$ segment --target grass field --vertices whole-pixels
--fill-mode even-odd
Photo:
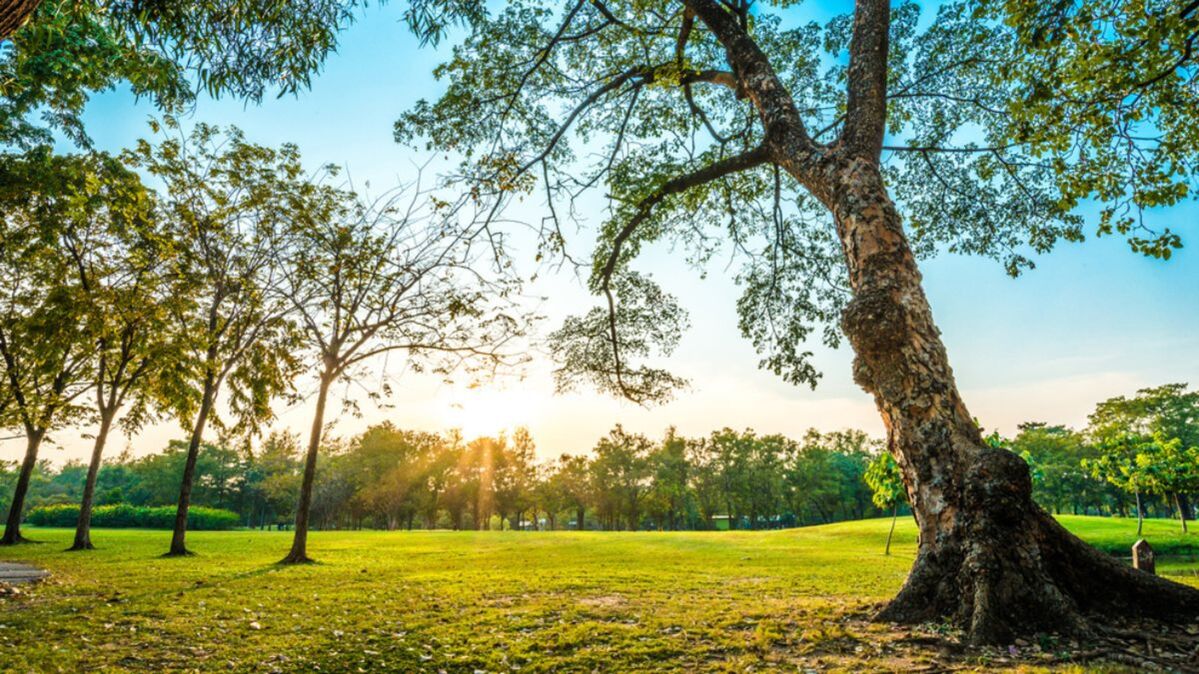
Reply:
[[[419,532],[321,532],[313,534],[309,549],[322,563],[301,567],[275,566],[289,545],[289,534],[248,531],[189,533],[195,557],[163,559],[169,532],[132,530],[97,530],[92,537],[100,549],[86,553],[63,552],[71,537],[67,530],[31,529],[26,534],[43,543],[0,550],[0,561],[26,561],[52,571],[53,579],[0,603],[0,670],[17,672],[78,671],[391,671],[464,672],[773,670],[918,670],[938,667],[938,652],[913,650],[895,630],[865,620],[872,607],[897,591],[914,557],[914,525],[901,519],[891,557],[881,554],[889,520],[868,521],[772,532],[651,533]],[[1064,523],[1084,537],[1112,550],[1127,550],[1136,522],[1066,516]],[[1172,522],[1147,522],[1147,537],[1159,548],[1199,554],[1199,535],[1181,536]],[[970,655],[974,667],[1033,666],[998,652]],[[1166,571],[1199,586],[1193,563],[1167,563]]]

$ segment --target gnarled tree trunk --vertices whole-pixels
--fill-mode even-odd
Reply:
[[[919,529],[919,554],[901,593],[881,612],[880,619],[909,623],[949,618],[966,628],[972,643],[1008,643],[1018,634],[1038,631],[1086,633],[1088,613],[1118,611],[1120,615],[1193,620],[1199,613],[1199,591],[1130,568],[1082,543],[1032,501],[1029,467],[1015,453],[987,446],[958,393],[946,353],[921,286],[921,278],[895,209],[886,192],[876,164],[853,158],[830,169],[835,177],[830,202],[847,261],[853,295],[841,324],[855,351],[854,378],[875,400],[887,429],[889,449],[899,464]]]
[[[760,48],[728,11],[714,0],[684,0],[724,46],[738,86],[756,108],[766,130],[763,147],[691,175],[705,180],[767,159],[785,170],[828,208],[834,219],[846,261],[852,297],[842,317],[842,328],[855,351],[854,378],[874,398],[887,430],[889,450],[898,462],[920,534],[918,557],[900,594],[880,613],[880,619],[910,623],[949,619],[966,629],[972,643],[1008,644],[1015,635],[1041,631],[1087,633],[1090,614],[1118,611],[1120,615],[1192,620],[1199,612],[1199,590],[1134,570],[1082,543],[1033,502],[1028,465],[1012,452],[987,446],[960,396],[897,211],[886,191],[879,163],[886,122],[890,11],[889,0],[858,0],[855,5],[843,130],[834,144],[820,145],[807,134],[795,102]]]

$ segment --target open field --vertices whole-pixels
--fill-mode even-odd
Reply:
[[[163,559],[169,532],[133,530],[96,530],[96,552],[68,554],[69,530],[29,529],[40,544],[0,549],[0,560],[32,562],[53,572],[53,579],[0,602],[0,667],[5,671],[125,671],[131,669],[210,671],[642,671],[855,669],[919,669],[940,666],[937,650],[912,646],[921,632],[901,632],[864,620],[874,605],[897,591],[914,556],[914,524],[901,519],[891,557],[881,554],[889,520],[873,520],[802,529],[765,532],[658,533],[412,532],[317,532],[309,545],[321,564],[283,569],[274,564],[287,550],[290,534],[249,531],[190,533],[195,557]],[[1086,538],[1118,551],[1130,544],[1136,521],[1066,517],[1065,523]],[[1180,536],[1175,522],[1148,521],[1148,536],[1160,549],[1199,551],[1199,535]],[[1050,665],[1049,654],[1030,654],[1015,663],[999,651],[974,653],[954,665],[967,668]],[[1199,586],[1193,566],[1166,564],[1167,572]]]

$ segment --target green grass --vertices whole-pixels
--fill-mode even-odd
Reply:
[[[870,609],[897,591],[914,557],[914,525],[901,519],[891,557],[881,554],[889,519],[783,531],[687,533],[381,532],[317,532],[309,544],[320,565],[283,568],[274,564],[288,549],[290,534],[241,531],[189,533],[194,558],[161,558],[170,537],[166,531],[97,530],[92,537],[100,549],[84,553],[64,553],[71,531],[32,528],[26,533],[43,544],[0,549],[0,560],[24,560],[51,570],[52,579],[15,599],[0,600],[0,669],[14,672],[168,670],[203,671],[426,671],[430,672],[651,671],[918,668],[934,663],[938,654],[902,650],[888,628],[864,620]],[[1067,516],[1066,525],[1108,548],[1127,549],[1136,522]],[[1199,550],[1199,534],[1182,538],[1169,522],[1152,522],[1146,530],[1154,545]]]

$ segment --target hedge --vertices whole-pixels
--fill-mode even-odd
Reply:
[[[98,528],[128,528],[173,529],[176,513],[176,506],[135,506],[127,504],[100,505],[92,509],[91,525]],[[26,517],[26,523],[37,526],[74,528],[78,522],[79,505],[59,504],[31,508]],[[194,530],[227,530],[236,527],[241,520],[237,514],[227,510],[203,507],[193,507],[189,509],[188,528]]]

